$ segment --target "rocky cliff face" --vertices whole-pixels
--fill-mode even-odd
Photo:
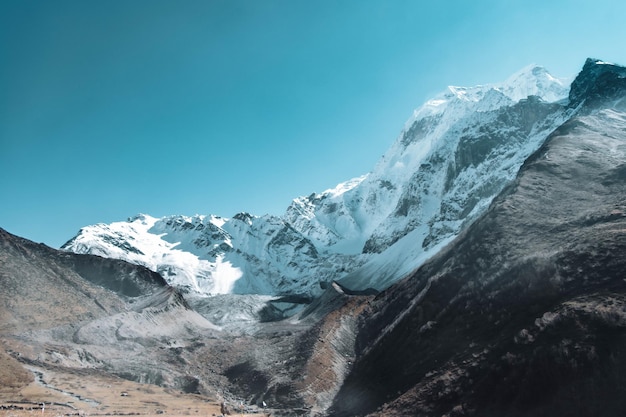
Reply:
[[[570,116],[574,109],[558,102],[567,96],[568,87],[541,67],[529,66],[500,84],[471,87],[451,87],[415,111],[397,140],[371,173],[341,184],[330,190],[295,199],[282,217],[239,214],[230,219],[213,216],[174,216],[158,219],[141,215],[116,224],[87,226],[62,247],[66,250],[122,259],[145,266],[163,275],[169,283],[188,293],[203,296],[216,294],[319,295],[333,281],[341,281],[344,286],[357,290],[373,289],[382,290],[411,271],[435,253],[482,213],[491,201],[514,176],[525,159],[540,146],[546,136]]]
[[[524,163],[516,180],[490,205],[489,210],[446,249],[405,280],[379,295],[363,318],[357,339],[357,362],[336,399],[332,416],[364,415],[479,416],[621,415],[626,407],[622,391],[625,383],[626,357],[623,344],[626,339],[626,285],[622,276],[626,266],[626,176],[626,88],[624,68],[589,59],[573,84],[569,102],[580,111],[551,134],[543,146]]]

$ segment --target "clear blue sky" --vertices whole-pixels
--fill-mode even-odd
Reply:
[[[574,76],[588,56],[624,64],[626,60],[626,1],[462,1],[342,0],[64,1],[4,0],[0,2],[0,228],[56,248],[73,236],[82,225],[123,220],[139,212],[155,215],[211,213],[229,217],[238,212],[282,214],[292,198],[324,190],[370,170],[400,132],[413,109],[450,84],[467,85],[501,81],[530,62],[545,65],[555,76]]]

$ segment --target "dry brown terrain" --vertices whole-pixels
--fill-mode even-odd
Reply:
[[[141,384],[119,378],[95,370],[44,369],[22,364],[7,353],[0,351],[0,417],[9,417],[77,415],[91,415],[188,416],[220,416],[220,400],[199,395],[183,393],[175,390],[148,384]],[[258,416],[261,414],[237,414],[235,406],[230,405],[234,415]]]

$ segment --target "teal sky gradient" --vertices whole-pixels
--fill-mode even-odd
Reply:
[[[467,86],[500,81],[531,62],[543,65],[555,76],[574,76],[589,56],[626,65],[626,2],[616,1],[368,1],[233,0],[179,1],[51,1],[7,0],[0,2],[0,226],[11,232],[58,248],[84,225],[122,220],[140,212],[158,216],[173,214],[214,214],[229,217],[243,210],[256,214],[282,214],[293,197],[321,191],[369,171],[398,135],[412,110],[450,84]]]

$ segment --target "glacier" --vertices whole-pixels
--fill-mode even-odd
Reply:
[[[152,217],[143,213],[124,221],[83,227],[62,249],[120,259],[145,266],[159,273],[171,284],[192,297],[207,297],[222,294],[252,294],[277,297],[287,295],[316,297],[335,280],[355,291],[382,290],[412,271],[457,236],[488,207],[494,197],[514,178],[523,162],[542,144],[544,139],[576,111],[568,106],[569,80],[553,77],[544,67],[529,65],[500,83],[470,87],[451,86],[415,110],[394,143],[369,173],[341,183],[334,188],[294,199],[282,216],[256,216],[242,211],[231,218],[208,215]]]

